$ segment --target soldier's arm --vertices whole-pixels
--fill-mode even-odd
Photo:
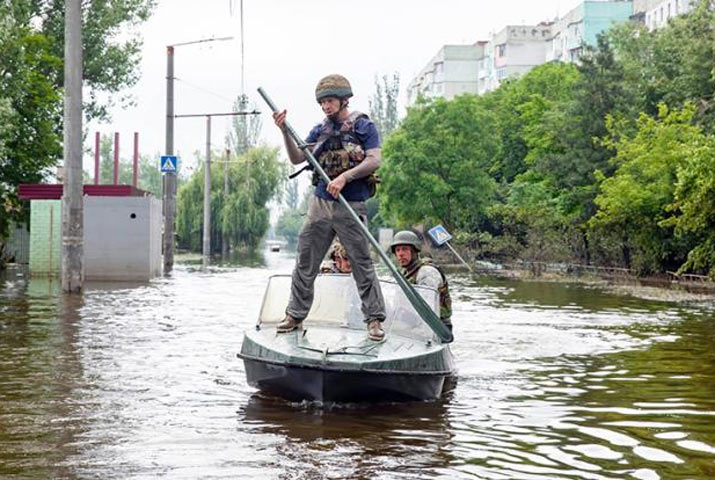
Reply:
[[[381,162],[381,148],[374,148],[366,151],[366,156],[363,161],[352,168],[343,173],[347,183],[357,179],[366,177],[378,169]]]

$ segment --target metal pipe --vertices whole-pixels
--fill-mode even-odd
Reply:
[[[96,130],[95,135],[95,152],[94,159],[95,163],[94,168],[94,184],[99,186],[100,164],[100,132]]]
[[[453,341],[453,335],[446,326],[425,301],[404,278],[398,271],[369,231],[367,227],[359,218],[342,194],[338,195],[338,200],[346,209],[359,226],[363,234],[371,244],[390,271],[407,298],[423,320],[443,342],[448,343]],[[311,152],[309,147],[286,121],[284,125],[286,131],[305,155],[308,161],[314,169],[327,184],[331,181]],[[274,113],[279,111],[262,87],[258,87],[258,91]]]
[[[115,132],[114,139],[114,163],[113,184],[118,186],[119,172],[119,132]]]
[[[133,182],[132,184],[135,189],[137,187],[138,179],[138,158],[139,154],[138,143],[138,139],[139,135],[138,132],[134,132],[134,141],[133,164]]]

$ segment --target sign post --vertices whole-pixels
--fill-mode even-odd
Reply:
[[[453,237],[449,233],[441,224],[430,229],[428,233],[435,243],[439,246],[446,244],[448,247],[461,262],[469,269],[470,273],[474,272],[469,265],[456,251],[449,242]]]

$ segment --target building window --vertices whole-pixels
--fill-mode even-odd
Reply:
[[[497,80],[500,81],[501,81],[506,78],[507,75],[506,68],[498,68],[496,74],[497,72]]]
[[[678,14],[679,6],[679,0],[675,0],[674,5],[674,14],[676,15]]]
[[[498,44],[496,48],[496,52],[498,57],[502,57],[506,56],[506,49],[507,45],[505,44]]]

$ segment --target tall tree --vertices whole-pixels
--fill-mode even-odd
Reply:
[[[387,138],[397,127],[399,123],[398,108],[397,109],[400,79],[399,75],[396,71],[390,79],[386,74],[382,76],[382,83],[375,76],[375,94],[369,98],[370,116],[377,128],[383,140]]]
[[[688,105],[681,111],[671,111],[661,103],[659,118],[654,119],[644,114],[639,117],[636,134],[631,136],[619,131],[616,122],[608,121],[611,138],[608,143],[617,153],[612,163],[617,166],[615,173],[601,182],[599,195],[594,199],[599,209],[590,222],[592,233],[611,243],[621,255],[620,261],[623,266],[635,269],[642,273],[652,273],[666,268],[677,269],[683,262],[689,246],[682,240],[674,235],[672,219],[674,215],[673,209],[668,207],[674,202],[675,185],[679,170],[685,165],[692,146],[702,144],[702,133],[699,128],[691,124],[695,111],[693,105]]]
[[[235,154],[239,155],[256,146],[261,131],[262,125],[260,115],[238,115],[232,117],[232,126],[227,136],[227,143]],[[233,105],[233,112],[247,112],[249,105],[247,95],[239,95]],[[255,104],[252,104],[251,111],[255,110]]]
[[[210,203],[212,223],[211,227],[212,247],[215,251],[221,251],[221,242],[224,237],[229,241],[232,248],[255,248],[268,230],[269,218],[268,202],[279,193],[282,179],[285,173],[285,165],[278,160],[278,149],[261,146],[249,150],[240,156],[231,156],[229,168],[229,197],[224,197],[224,167],[220,164],[212,166]],[[178,198],[177,232],[180,246],[196,251],[201,251],[203,226],[203,207],[204,169],[197,169],[186,184],[180,188]]]
[[[489,164],[497,148],[496,137],[491,134],[494,124],[493,116],[484,106],[480,98],[472,95],[461,95],[452,100],[438,99],[428,103],[422,103],[410,109],[401,126],[393,132],[384,145],[382,174],[384,179],[381,188],[381,209],[398,220],[416,223],[424,221],[442,223],[448,228],[456,227],[469,230],[476,229],[484,219],[487,206],[491,201],[494,190],[494,182],[488,174]]]

